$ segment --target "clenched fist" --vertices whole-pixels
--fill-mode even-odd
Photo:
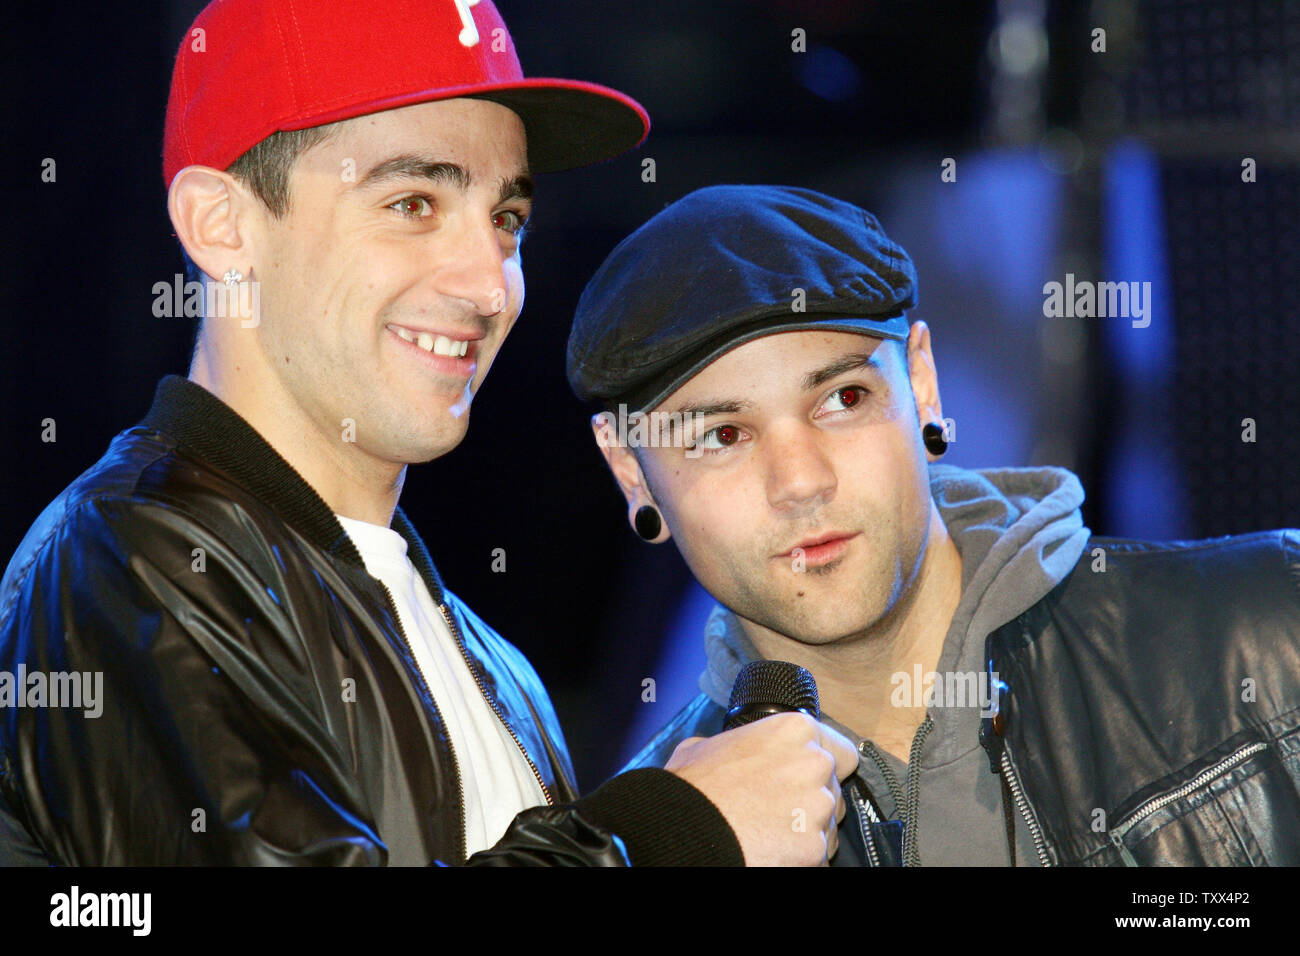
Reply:
[[[710,738],[692,737],[679,743],[665,767],[700,790],[717,806],[735,832],[748,866],[826,865],[837,849],[837,826],[846,811],[839,784],[857,768],[858,752],[845,737],[805,714],[796,712],[770,716]]]

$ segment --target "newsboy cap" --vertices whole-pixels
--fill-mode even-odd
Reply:
[[[579,301],[567,348],[567,376],[579,399],[627,404],[629,412],[652,409],[708,364],[731,349],[766,334],[799,330],[849,331],[906,340],[909,326],[903,312],[916,304],[916,269],[905,251],[886,236],[877,218],[863,209],[811,190],[786,186],[724,185],[700,189],[671,204],[618,244],[587,285]]]

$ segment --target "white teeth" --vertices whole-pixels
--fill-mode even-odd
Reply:
[[[439,335],[434,342],[433,349],[435,354],[453,357],[462,357],[467,353],[468,341],[452,340],[445,336]]]
[[[416,333],[401,326],[392,325],[388,327],[406,341],[411,342],[426,351],[436,354],[451,357],[464,357],[468,351],[469,341],[453,340],[446,336],[423,332]]]

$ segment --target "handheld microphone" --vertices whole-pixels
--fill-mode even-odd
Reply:
[[[820,721],[819,697],[814,676],[804,668],[789,662],[765,660],[746,664],[738,674],[731,693],[723,730],[729,730],[778,713],[800,711]],[[845,801],[858,803],[871,825],[871,837],[864,831],[862,851],[872,866],[902,866],[902,823],[896,820],[882,823],[874,800],[861,779],[855,773],[842,784]]]
[[[814,677],[807,669],[789,662],[770,660],[750,662],[742,668],[734,682],[723,730],[729,730],[777,713],[800,711],[820,720],[819,697]]]

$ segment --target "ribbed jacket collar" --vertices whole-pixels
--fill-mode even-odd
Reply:
[[[269,506],[289,525],[326,553],[364,571],[365,565],[356,547],[323,499],[306,481],[247,421],[208,390],[182,376],[170,375],[159,381],[152,406],[140,426],[172,437],[180,448],[226,474]],[[443,583],[425,547],[405,513],[398,507],[391,526],[407,540],[409,558],[423,576],[437,603],[443,603]]]

